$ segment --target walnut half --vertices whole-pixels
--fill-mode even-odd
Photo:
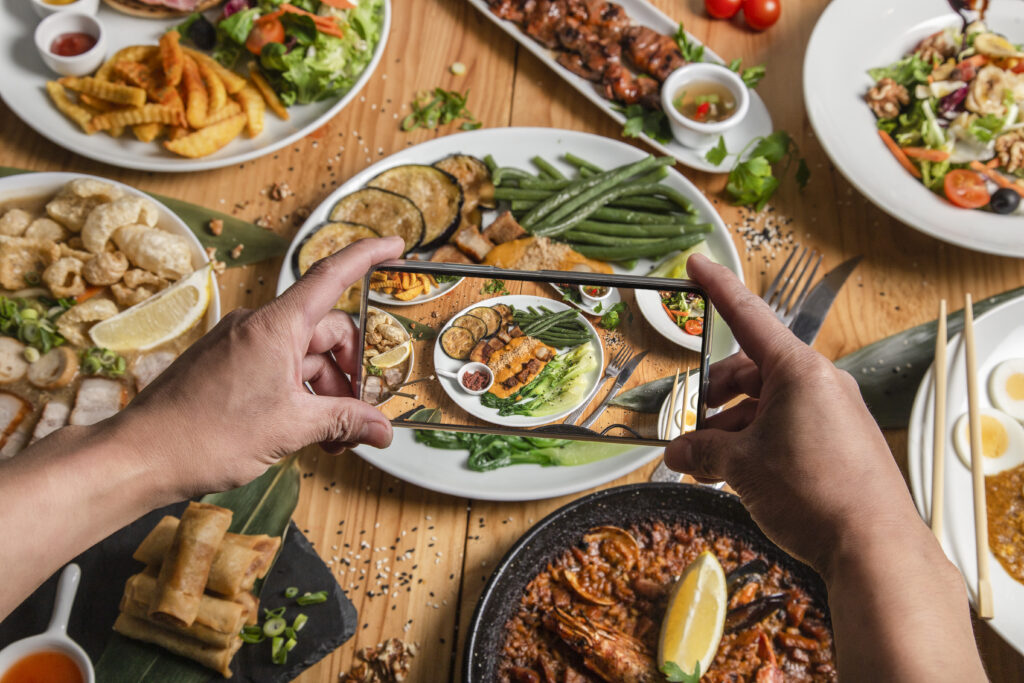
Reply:
[[[909,104],[910,98],[906,88],[891,78],[886,77],[879,80],[868,92],[865,98],[868,105],[877,117],[881,119],[893,118],[899,114],[901,106]]]
[[[1024,167],[1024,131],[1018,130],[999,136],[995,142],[995,150],[1001,165],[1004,166],[1009,173],[1013,173]]]

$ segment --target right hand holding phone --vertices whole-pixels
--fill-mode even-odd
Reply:
[[[706,420],[706,429],[688,433],[669,444],[664,458],[670,467],[703,480],[724,480],[738,492],[755,521],[777,544],[824,573],[840,540],[918,518],[903,478],[878,427],[865,406],[855,380],[798,339],[776,318],[767,305],[725,268],[697,254],[689,259],[687,271],[706,291],[743,350],[709,367],[708,407],[719,407],[741,396],[745,399]]]

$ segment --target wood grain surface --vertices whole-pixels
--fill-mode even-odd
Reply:
[[[383,61],[361,94],[325,127],[290,147],[250,163],[202,173],[167,174],[127,171],[88,160],[47,142],[0,104],[0,164],[31,169],[77,171],[104,176],[248,218],[267,217],[277,232],[290,237],[297,230],[299,209],[313,207],[346,178],[384,156],[425,140],[457,131],[456,124],[434,131],[400,132],[399,121],[417,91],[437,86],[470,90],[469,107],[485,127],[549,125],[619,138],[620,128],[461,0],[393,0],[396,17]],[[751,289],[761,292],[782,263],[770,250],[748,251],[742,232],[774,226],[794,241],[821,250],[827,269],[858,253],[866,257],[840,295],[815,346],[832,359],[892,333],[933,318],[938,298],[960,301],[967,291],[977,300],[1024,284],[1024,261],[972,252],[936,241],[887,216],[858,194],[829,162],[812,132],[804,110],[801,77],[805,43],[827,0],[785,0],[780,22],[764,34],[751,32],[738,22],[708,20],[701,0],[653,0],[726,59],[741,57],[746,64],[766,63],[769,73],[758,88],[778,126],[793,134],[813,171],[809,186],[801,193],[793,182],[784,182],[769,212],[757,217],[722,200],[725,177],[680,169],[714,201],[733,234]],[[418,682],[456,681],[467,624],[482,586],[502,554],[531,524],[575,496],[520,504],[478,502],[429,492],[386,475],[351,453],[331,458],[313,447],[302,452],[303,488],[295,520],[320,551],[360,612],[357,636],[300,678],[304,683],[337,681],[348,670],[358,649],[394,636],[420,644],[409,679]],[[272,298],[280,262],[229,270],[220,280],[224,310],[261,304]],[[1024,681],[1024,659],[982,623],[974,629],[988,671],[993,681]],[[906,467],[906,431],[887,434],[896,461]],[[294,194],[272,202],[267,189],[274,183],[286,183]],[[645,481],[650,466],[613,483]],[[468,67],[466,76],[452,76],[448,67],[458,61]]]

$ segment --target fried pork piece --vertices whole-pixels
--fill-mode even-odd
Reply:
[[[474,262],[455,246],[450,244],[445,244],[436,250],[429,261],[435,262],[454,263],[471,264]]]
[[[69,424],[86,426],[97,423],[112,416],[121,410],[127,404],[127,390],[125,386],[116,380],[101,378],[88,378],[82,381],[75,399],[75,404],[70,416]]]
[[[605,71],[602,79],[604,96],[608,99],[626,104],[634,104],[639,103],[650,109],[661,109],[659,89],[659,83],[655,79],[644,76],[637,77],[620,63],[610,63]]]
[[[27,211],[17,208],[13,208],[8,210],[0,216],[0,235],[17,237],[23,235],[29,226],[32,220],[32,216]]]
[[[527,236],[526,230],[515,220],[510,211],[504,211],[483,231],[482,235],[494,244],[499,244],[504,243]]]
[[[0,448],[6,445],[9,439],[18,429],[21,424],[32,412],[31,404],[15,394],[7,392],[0,392]]]
[[[49,401],[45,406],[32,434],[30,444],[54,432],[67,424],[70,415],[71,409],[67,403],[60,401]]]
[[[56,244],[52,241],[18,237],[11,237],[0,235],[0,287],[11,290],[19,290],[36,284],[44,269],[59,258],[60,252]],[[25,276],[29,277],[35,281],[30,283]]]
[[[157,351],[139,357],[134,363],[132,367],[132,373],[135,378],[137,390],[140,392],[161,374],[175,359],[175,354],[165,351]]]
[[[625,29],[623,33],[622,45],[628,58],[637,68],[661,81],[665,80],[670,73],[687,63],[673,38],[644,26],[633,25]]]
[[[8,437],[6,441],[0,449],[0,460],[8,459],[18,454],[29,444],[32,431],[32,422],[27,415],[14,432]]]
[[[189,243],[182,237],[165,231],[140,225],[129,225],[118,228],[113,234],[113,240],[132,264],[156,274],[161,277],[176,280],[193,271]]]
[[[108,183],[88,178],[76,178],[68,183],[46,206],[46,211],[51,218],[74,232],[80,232],[88,216],[95,208],[101,204],[113,201],[121,197],[123,193],[120,189]]]
[[[458,230],[451,241],[464,253],[476,262],[482,261],[493,247],[493,243],[481,234],[477,226],[470,224],[466,224]]]

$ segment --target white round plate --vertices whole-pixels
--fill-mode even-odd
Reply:
[[[948,557],[960,570],[965,580],[971,601],[975,600],[977,577],[971,472],[957,457],[952,438],[953,426],[958,418],[967,411],[965,356],[960,334],[950,338],[947,348],[947,394],[946,417],[947,434],[944,452],[945,500],[942,545]],[[979,388],[982,399],[982,409],[992,407],[987,389],[988,378],[995,365],[1008,358],[1024,356],[1024,299],[1016,299],[995,307],[975,320]],[[929,369],[919,387],[911,414],[908,438],[908,465],[911,491],[919,511],[925,520],[930,520],[934,413],[933,369]],[[1013,580],[994,556],[990,556],[991,581],[995,607],[993,620],[987,622],[1020,653],[1024,654],[1024,585]]]
[[[453,282],[439,283],[439,287],[435,288],[430,294],[421,295],[409,300],[402,300],[397,298],[392,295],[372,290],[368,293],[368,298],[371,303],[390,306],[410,306],[428,302],[446,295],[460,285],[465,279],[461,278]]]
[[[579,492],[616,479],[651,461],[662,453],[664,449],[653,447],[637,447],[622,455],[586,465],[542,468],[537,465],[521,465],[482,473],[469,470],[466,465],[467,452],[429,448],[415,441],[413,430],[397,427],[392,445],[386,449],[359,447],[357,452],[367,461],[394,476],[431,490],[474,499],[511,501],[542,499]],[[646,152],[628,144],[588,133],[548,128],[520,127],[484,129],[442,137],[405,149],[355,174],[314,209],[293,240],[280,271],[277,290],[278,295],[296,281],[296,274],[293,270],[294,254],[306,236],[327,220],[331,209],[340,198],[364,186],[367,181],[388,168],[407,163],[432,163],[453,153],[464,153],[482,158],[490,153],[499,165],[531,169],[530,157],[540,154],[568,174],[575,170],[559,158],[569,152],[605,167],[627,164],[644,158]],[[664,182],[679,190],[693,203],[698,215],[715,227],[706,240],[712,257],[743,278],[740,260],[728,231],[712,205],[692,183],[674,169],[670,169]],[[732,354],[738,348],[729,328],[716,317],[711,358],[718,360]],[[654,262],[642,259],[633,270],[624,272],[646,274],[653,268]]]
[[[672,440],[681,435],[682,431],[674,418],[675,413],[683,408],[685,398],[683,389],[685,378],[681,376],[675,402],[673,405],[671,393],[666,397],[659,412],[659,434],[667,434],[666,440]],[[699,371],[692,371],[690,378],[690,389],[688,397],[688,409],[695,412],[698,406],[699,390]]]
[[[131,186],[109,179],[85,174],[58,172],[41,172],[14,175],[0,178],[0,204],[22,197],[41,197],[54,195],[67,183],[77,178],[90,178],[118,187],[127,194],[146,198],[158,208],[157,227],[185,238],[189,243],[193,264],[197,269],[209,263],[209,259],[201,243],[189,227],[169,208],[151,196]],[[212,285],[211,297],[204,320],[205,331],[212,329],[220,319],[220,306],[219,291],[215,273],[211,273]]]
[[[664,310],[659,292],[655,290],[636,290],[635,294],[638,307],[641,313],[654,329],[667,339],[676,344],[691,351],[700,352],[702,344],[703,337],[688,334],[673,323]]]
[[[290,144],[319,128],[349,103],[366,83],[379,62],[386,44],[391,22],[390,0],[384,0],[384,14],[380,40],[368,65],[349,91],[342,98],[289,107],[290,121],[280,120],[268,110],[265,117],[265,127],[261,134],[251,140],[243,134],[212,155],[195,159],[178,157],[156,143],[141,143],[129,132],[116,139],[101,133],[88,135],[55,108],[45,89],[45,82],[60,77],[45,66],[33,43],[33,33],[39,20],[28,0],[7,0],[0,3],[0,61],[5,66],[0,80],[0,97],[21,120],[54,143],[83,156],[124,168],[164,172],[198,171],[237,164],[263,156]],[[110,56],[127,45],[156,44],[163,32],[182,22],[181,18],[166,20],[142,18],[126,15],[102,4],[96,16],[105,29]]]
[[[822,14],[810,38],[804,61],[804,102],[816,134],[833,163],[856,188],[879,207],[901,221],[940,240],[987,253],[1024,257],[1024,242],[1021,238],[1022,217],[998,215],[990,212],[957,208],[909,175],[886,148],[876,132],[875,117],[862,98],[872,84],[867,69],[884,66],[904,56],[921,39],[945,27],[958,25],[960,20],[945,0],[833,0]],[[1024,2],[995,2],[985,15],[988,26],[1016,43],[1024,41]]]
[[[481,396],[471,395],[462,390],[457,380],[439,375],[438,380],[445,391],[454,402],[471,415],[487,422],[504,426],[529,428],[557,422],[567,416],[582,404],[589,403],[598,389],[600,378],[604,370],[604,354],[600,338],[591,324],[582,316],[576,316],[588,329],[598,362],[596,367],[588,373],[589,388],[584,398],[561,412],[539,417],[518,415],[500,416],[498,410],[481,405]],[[440,342],[442,334],[451,327],[454,320],[475,308],[504,304],[523,311],[530,306],[544,306],[557,313],[571,308],[566,303],[538,296],[524,295],[509,295],[488,299],[471,305],[452,315],[438,334],[434,350],[434,367],[454,374],[466,363],[449,357],[443,350]],[[566,351],[569,347],[556,349],[560,352]]]
[[[593,316],[599,316],[610,309],[617,303],[622,301],[621,294],[617,288],[611,288],[611,290],[606,298],[592,304],[586,303],[579,303],[563,299],[567,304],[587,313]],[[563,294],[563,289],[552,284],[551,288],[561,295]]]

